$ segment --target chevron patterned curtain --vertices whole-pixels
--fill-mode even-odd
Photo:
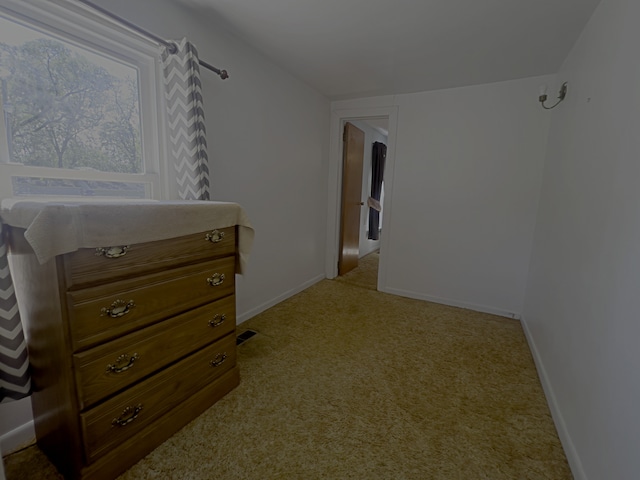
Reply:
[[[31,385],[29,373],[29,362],[27,352],[27,348],[8,264],[7,253],[7,247],[1,221],[0,223],[0,403],[25,397],[29,395],[31,390]]]
[[[177,177],[180,198],[184,200],[209,200],[209,171],[201,85],[197,49],[184,38],[175,44],[178,50],[173,54],[166,48],[162,52],[170,136]]]

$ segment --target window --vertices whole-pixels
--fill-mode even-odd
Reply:
[[[52,3],[9,0],[6,7],[0,7],[0,107],[0,197],[16,195],[114,196],[134,198],[158,198],[162,196],[160,179],[161,137],[157,117],[157,47],[139,38],[77,3],[61,2],[63,6]]]

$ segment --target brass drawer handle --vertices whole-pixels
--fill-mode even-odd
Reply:
[[[104,307],[101,310],[101,316],[107,315],[113,318],[118,318],[123,316],[129,313],[131,308],[135,307],[135,304],[133,300],[125,301],[120,299],[116,299],[109,307],[110,308]]]
[[[225,233],[217,230],[213,230],[212,232],[206,234],[205,237],[206,240],[212,243],[217,243],[221,242],[224,238]]]
[[[143,407],[142,403],[134,407],[130,406],[126,407],[120,417],[114,418],[112,421],[112,426],[125,426],[134,421],[138,416]]]
[[[217,314],[208,322],[209,326],[214,328],[219,326],[223,324],[224,323],[226,319],[226,315],[224,314]]]
[[[109,364],[106,369],[107,373],[113,373],[117,374],[125,371],[132,367],[134,363],[139,357],[137,353],[134,353],[131,357],[127,354],[123,354],[119,356],[114,364]]]
[[[225,275],[223,274],[218,273],[214,273],[211,277],[207,278],[207,282],[208,282],[210,286],[217,286],[221,285],[224,281],[225,279]]]
[[[104,256],[112,259],[121,257],[125,255],[130,247],[129,244],[125,246],[103,247],[97,247],[95,254],[97,256]]]
[[[220,353],[216,355],[214,359],[210,361],[210,366],[213,367],[217,367],[223,364],[227,358],[227,353],[225,352],[220,354]]]

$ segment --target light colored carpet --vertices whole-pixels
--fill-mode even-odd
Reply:
[[[520,323],[505,318],[375,292],[377,253],[362,259],[360,268],[339,279],[323,281],[242,324],[238,330],[253,329],[259,333],[239,347],[241,385],[121,476],[121,480],[148,479],[202,480],[275,479],[572,479]],[[8,480],[58,478],[36,446],[6,458]]]

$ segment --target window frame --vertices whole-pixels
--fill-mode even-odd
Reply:
[[[18,176],[143,183],[148,198],[155,199],[170,198],[172,190],[169,184],[170,173],[166,162],[167,152],[165,115],[158,114],[165,109],[163,86],[163,76],[159,48],[157,44],[83,4],[66,0],[52,0],[45,2],[34,0],[4,0],[0,8],[0,15],[9,20],[30,26],[60,38],[64,41],[118,60],[137,69],[138,73],[138,83],[142,155],[144,173],[137,174],[29,166],[9,162],[6,135],[5,131],[0,132],[0,198],[13,196],[12,177]]]

